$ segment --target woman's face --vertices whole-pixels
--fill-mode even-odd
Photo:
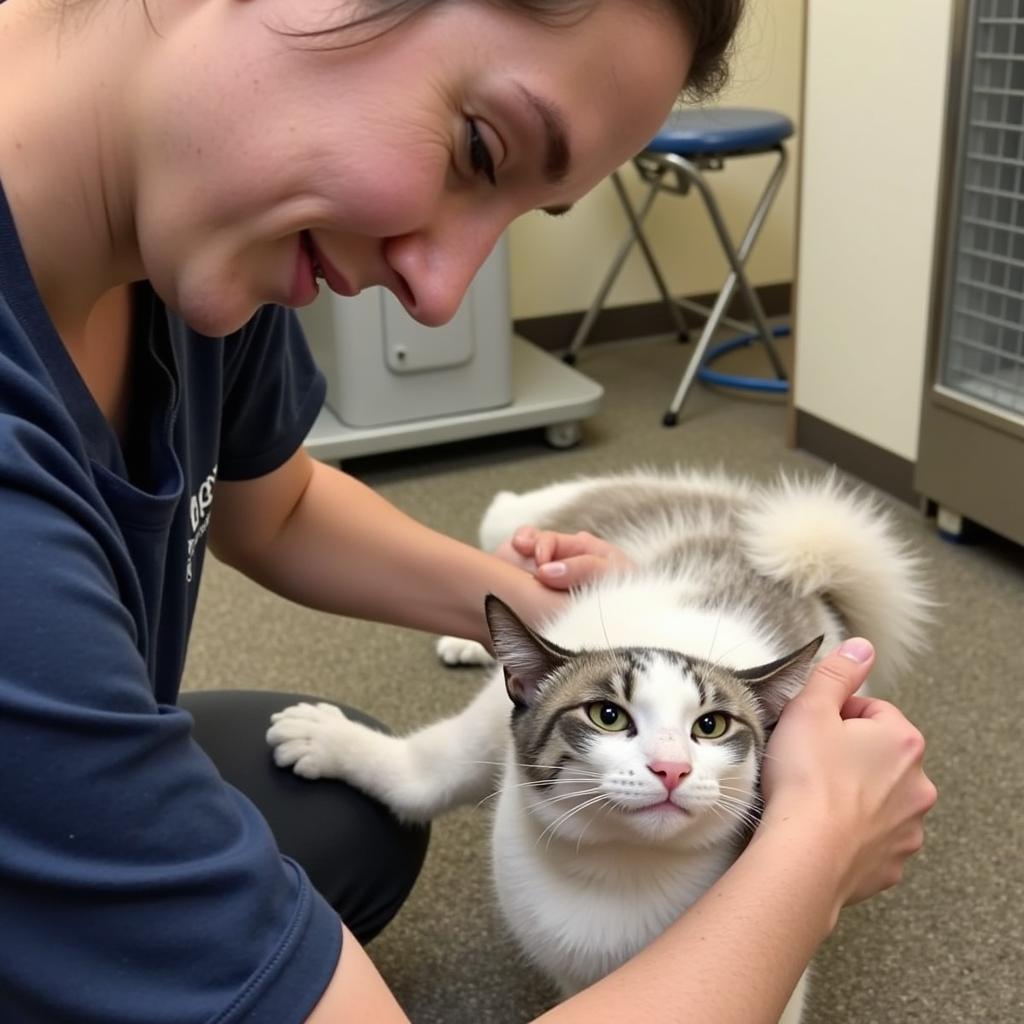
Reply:
[[[556,210],[577,200],[651,139],[670,109],[689,59],[690,43],[672,12],[633,0],[604,0],[576,25],[547,27],[521,14],[475,0],[440,2],[371,42],[341,50],[315,49],[319,40],[296,40],[274,29],[305,30],[339,22],[337,1],[315,8],[281,0],[170,0],[172,13],[134,99],[140,127],[133,141],[136,235],[145,272],[163,298],[196,329],[215,336],[237,329],[265,302],[301,306],[313,300],[318,272],[342,295],[380,284],[392,290],[413,317],[426,325],[442,325],[454,314],[474,274],[514,217],[536,208]]]

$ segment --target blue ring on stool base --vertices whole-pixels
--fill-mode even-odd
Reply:
[[[785,393],[789,391],[790,385],[788,380],[772,378],[769,379],[721,373],[708,368],[714,360],[738,348],[747,346],[754,341],[761,340],[759,334],[746,334],[727,340],[708,350],[703,365],[697,370],[697,377],[703,382],[720,386],[774,393]],[[772,337],[785,337],[791,333],[790,325],[778,325],[772,329]]]

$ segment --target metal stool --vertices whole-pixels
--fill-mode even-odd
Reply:
[[[788,328],[770,329],[758,297],[743,269],[782,181],[786,163],[784,141],[794,133],[793,121],[781,114],[747,107],[675,111],[646,149],[632,161],[649,189],[638,209],[633,209],[618,170],[610,176],[631,227],[563,359],[573,365],[634,243],[638,243],[681,340],[688,340],[688,330],[680,308],[697,313],[706,319],[701,336],[662,423],[673,427],[696,374],[713,382],[761,390],[784,390],[789,386],[772,338],[788,332]],[[686,299],[671,296],[641,228],[659,192],[686,195],[693,186],[701,194],[731,269],[711,309]],[[778,157],[739,247],[734,246],[717,204],[702,172],[720,170],[730,158],[775,152]],[[772,380],[714,374],[705,364],[730,349],[756,340],[764,343],[776,378]],[[755,323],[746,324],[725,315],[738,285],[748,304]],[[708,352],[709,341],[721,323],[743,331],[745,335]]]

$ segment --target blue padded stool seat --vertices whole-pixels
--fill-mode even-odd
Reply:
[[[771,149],[790,137],[795,129],[792,121],[784,115],[776,112],[751,108],[701,109],[673,111],[655,137],[646,147],[647,152],[678,154],[684,156],[724,156],[765,151]]]

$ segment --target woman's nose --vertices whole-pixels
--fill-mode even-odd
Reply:
[[[403,293],[397,295],[409,313],[418,321],[428,326],[440,326],[450,321],[458,310],[477,272],[496,245],[507,225],[504,221],[485,224],[454,225],[443,231],[412,234],[388,240],[385,244],[385,258],[392,270],[401,277]]]

